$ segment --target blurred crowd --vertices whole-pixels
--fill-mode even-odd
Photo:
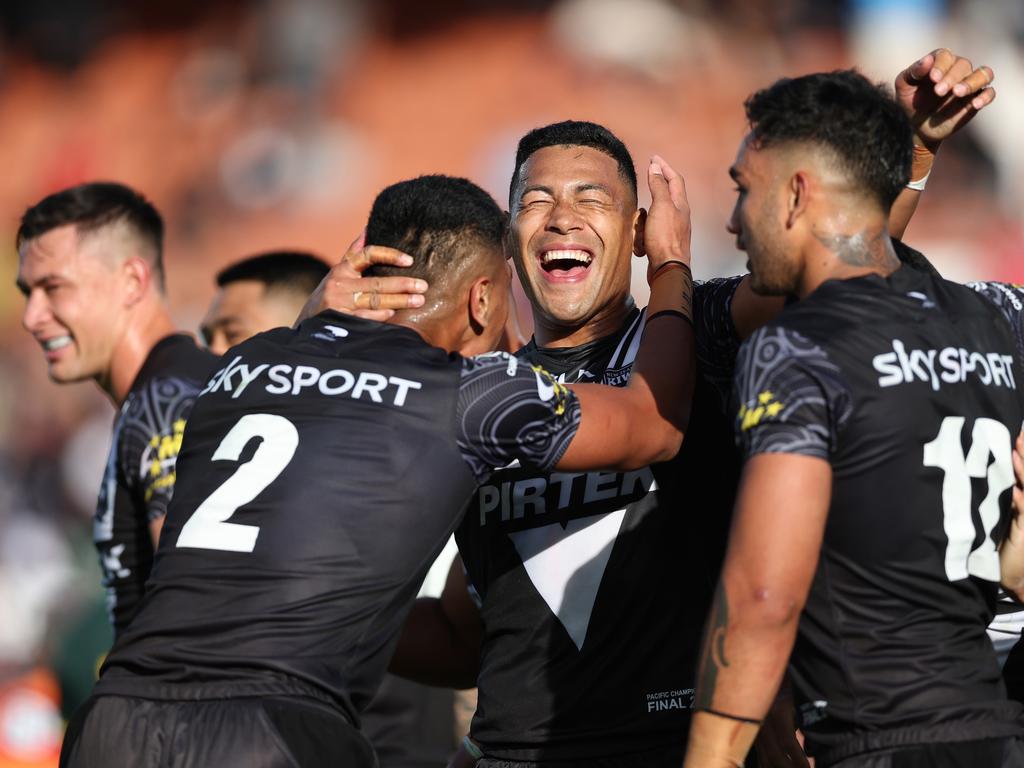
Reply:
[[[503,201],[517,138],[531,127],[573,117],[606,124],[634,150],[637,164],[658,151],[684,173],[693,210],[694,261],[697,277],[737,273],[745,267],[724,226],[732,201],[731,182],[723,172],[744,129],[740,104],[749,93],[781,76],[854,65],[876,79],[888,79],[913,56],[940,44],[952,47],[995,69],[998,100],[942,157],[907,237],[950,277],[1024,281],[1024,147],[1014,129],[1024,124],[1024,4],[1016,0],[716,0],[446,0],[440,1],[286,0],[122,3],[96,0],[63,0],[47,3],[13,2],[0,5],[0,152],[7,181],[0,190],[0,343],[0,607],[0,766],[55,765],[63,719],[85,696],[110,633],[103,612],[90,528],[114,411],[93,386],[60,388],[48,382],[38,346],[21,330],[14,233],[23,208],[51,191],[94,178],[121,181],[145,192],[166,217],[169,291],[180,328],[195,328],[212,294],[216,270],[244,255],[274,248],[302,248],[336,259],[360,229],[374,195],[389,182],[427,172],[466,175]]]

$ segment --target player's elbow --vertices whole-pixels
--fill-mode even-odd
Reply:
[[[791,628],[798,622],[804,603],[804,598],[793,590],[764,583],[755,583],[740,592],[739,599],[729,601],[735,603],[735,615],[743,622],[765,630],[785,630]]]

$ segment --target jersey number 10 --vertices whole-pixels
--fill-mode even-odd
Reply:
[[[924,466],[940,468],[944,473],[942,492],[944,529],[948,540],[945,556],[946,577],[952,582],[973,576],[992,582],[1000,582],[999,558],[992,532],[1000,520],[999,498],[1014,482],[1011,453],[1013,440],[1005,424],[988,418],[980,418],[975,421],[969,450],[964,454],[961,438],[965,417],[949,416],[944,418],[936,438],[924,446]],[[972,505],[972,478],[987,480],[987,494],[977,509],[981,530],[976,527]],[[980,533],[982,540],[979,547],[973,548]]]
[[[211,494],[199,506],[182,527],[176,543],[176,547],[184,547],[248,553],[253,552],[260,528],[256,526],[226,522],[238,508],[253,501],[289,464],[298,446],[299,436],[293,424],[284,417],[270,414],[247,414],[241,418],[222,440],[210,461],[238,461],[244,447],[255,437],[263,438],[251,460],[241,465]]]

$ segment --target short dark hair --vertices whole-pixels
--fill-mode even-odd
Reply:
[[[128,186],[113,182],[90,182],[71,187],[51,194],[26,210],[22,217],[16,237],[16,246],[19,250],[23,243],[59,227],[72,224],[81,232],[89,232],[117,222],[126,222],[151,246],[153,253],[153,266],[159,290],[165,291],[165,277],[163,263],[163,248],[164,226],[162,218],[154,206],[142,195]]]
[[[616,161],[620,175],[627,183],[635,199],[637,195],[637,176],[631,155],[623,142],[604,126],[591,122],[569,120],[533,129],[520,139],[517,150],[514,170],[510,184],[508,204],[512,205],[514,193],[522,167],[529,157],[540,149],[553,146],[586,146],[597,150],[609,156]]]
[[[365,239],[366,245],[381,245],[399,250],[413,257],[415,263],[409,268],[373,265],[364,274],[372,276],[402,275],[422,278],[432,285],[441,285],[448,276],[454,273],[465,258],[481,249],[502,250],[506,226],[505,216],[500,207],[488,193],[467,179],[442,175],[428,175],[394,184],[384,189],[375,199],[368,220]]]
[[[273,251],[254,255],[234,263],[220,271],[215,278],[219,288],[238,281],[253,280],[262,283],[268,291],[285,290],[308,295],[314,291],[329,271],[329,267],[322,259],[308,252],[296,251]]]
[[[782,79],[749,97],[745,103],[746,115],[749,122],[752,142],[761,147],[791,142],[815,143],[832,151],[852,178],[888,210],[910,178],[913,132],[909,119],[884,85],[875,85],[853,69]]]

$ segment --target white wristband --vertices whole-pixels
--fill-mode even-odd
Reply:
[[[907,188],[918,191],[923,191],[926,187],[927,182],[930,176],[930,171],[923,177],[916,181],[909,181],[906,185]]]

